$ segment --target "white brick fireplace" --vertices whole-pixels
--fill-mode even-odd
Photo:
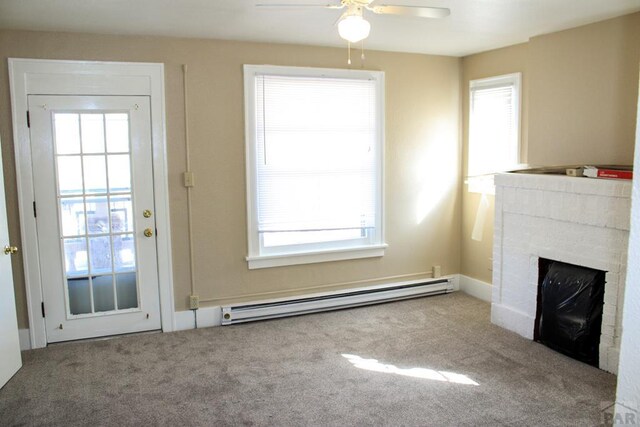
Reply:
[[[602,327],[599,360],[600,368],[617,374],[625,277],[626,273],[632,185],[630,181],[580,178],[557,175],[511,173],[496,176],[496,189],[493,264],[492,322],[533,340],[538,288],[538,258],[544,258],[606,271]]]

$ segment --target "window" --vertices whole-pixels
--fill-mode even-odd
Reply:
[[[382,223],[383,123],[383,100],[384,74],[380,72],[245,65],[245,106],[246,120],[249,269],[335,260],[382,256],[384,251]]]
[[[470,96],[468,170],[468,177],[475,177],[504,171],[515,168],[519,164],[520,141],[520,85],[521,77],[520,73],[501,76],[478,80],[471,80],[470,85]]]

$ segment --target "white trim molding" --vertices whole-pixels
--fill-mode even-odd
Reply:
[[[309,253],[299,253],[276,255],[272,255],[254,256],[246,257],[249,269],[255,269],[282,266],[334,261],[375,257],[382,257],[388,245],[383,244],[379,245],[373,245],[364,247],[350,248],[321,251]]]
[[[386,246],[384,232],[384,158],[385,76],[383,71],[339,69],[244,64],[245,138],[246,166],[246,186],[248,253],[246,258],[249,269],[253,269],[384,256]],[[264,239],[258,218],[259,183],[261,166],[259,144],[261,132],[261,106],[265,103],[255,103],[260,99],[259,82],[266,76],[306,78],[313,80],[326,79],[342,79],[363,84],[373,90],[371,100],[376,102],[371,114],[372,131],[375,130],[371,143],[373,173],[371,179],[367,181],[375,195],[373,203],[374,221],[364,234],[347,238],[303,243],[283,243],[271,246],[264,244]],[[327,224],[323,224],[318,231],[326,231]],[[286,227],[282,232],[295,231]]]
[[[194,313],[198,310],[186,310],[184,311],[176,311],[174,316],[175,322],[175,331],[179,331],[186,330],[195,329],[195,322]]]
[[[21,351],[30,350],[32,349],[30,335],[31,337],[30,330],[28,329],[19,329],[19,337],[20,349]]]
[[[214,306],[210,307],[205,307],[195,310],[175,311],[176,326],[175,331],[195,329],[196,327],[196,319],[198,328],[218,326],[222,326],[222,311],[220,306]]]
[[[493,174],[507,170],[511,170],[525,166],[521,163],[525,157],[522,151],[521,123],[522,105],[522,76],[520,72],[469,81],[469,98],[468,113],[470,118],[469,127],[468,149],[471,152],[467,167],[465,183],[467,183],[469,192],[495,195],[494,178]],[[487,90],[511,88],[512,100],[514,106],[511,125],[514,132],[514,140],[510,141],[514,156],[507,163],[494,165],[498,170],[492,168],[474,155],[473,145],[489,141],[482,141],[478,142],[474,136],[477,132],[473,124],[474,99],[477,92]],[[481,152],[492,152],[492,146],[477,147]]]
[[[142,95],[151,97],[151,128],[153,144],[153,163],[158,262],[159,289],[162,329],[166,332],[175,330],[172,260],[171,250],[165,120],[164,67],[162,63],[133,63],[28,59],[9,58],[9,72],[19,208],[28,310],[30,343],[32,348],[40,348],[47,345],[46,331],[41,309],[43,301],[35,219],[33,215],[34,194],[30,137],[27,123],[28,95]]]
[[[479,299],[487,302],[491,302],[492,296],[492,284],[467,276],[460,274],[459,276],[460,286],[460,290],[465,293]]]

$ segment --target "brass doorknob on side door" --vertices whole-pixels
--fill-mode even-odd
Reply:
[[[146,228],[144,231],[144,235],[147,237],[152,237],[153,235],[153,230],[150,228]]]
[[[18,252],[18,248],[14,246],[12,246],[6,245],[4,248],[4,254],[6,255],[10,255],[14,254]]]

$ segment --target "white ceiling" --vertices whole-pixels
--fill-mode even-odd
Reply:
[[[254,3],[296,3],[297,0],[0,0],[0,28],[118,34],[155,35],[206,38],[329,46],[345,46],[334,25],[341,11],[326,9],[262,9],[254,7]],[[381,4],[447,7],[451,9],[451,16],[438,20],[413,17],[365,14],[372,27],[370,36],[364,46],[369,49],[461,56],[527,41],[530,37],[590,23],[634,12],[640,10],[640,0],[376,0]],[[299,0],[297,3],[338,4],[340,0]]]

